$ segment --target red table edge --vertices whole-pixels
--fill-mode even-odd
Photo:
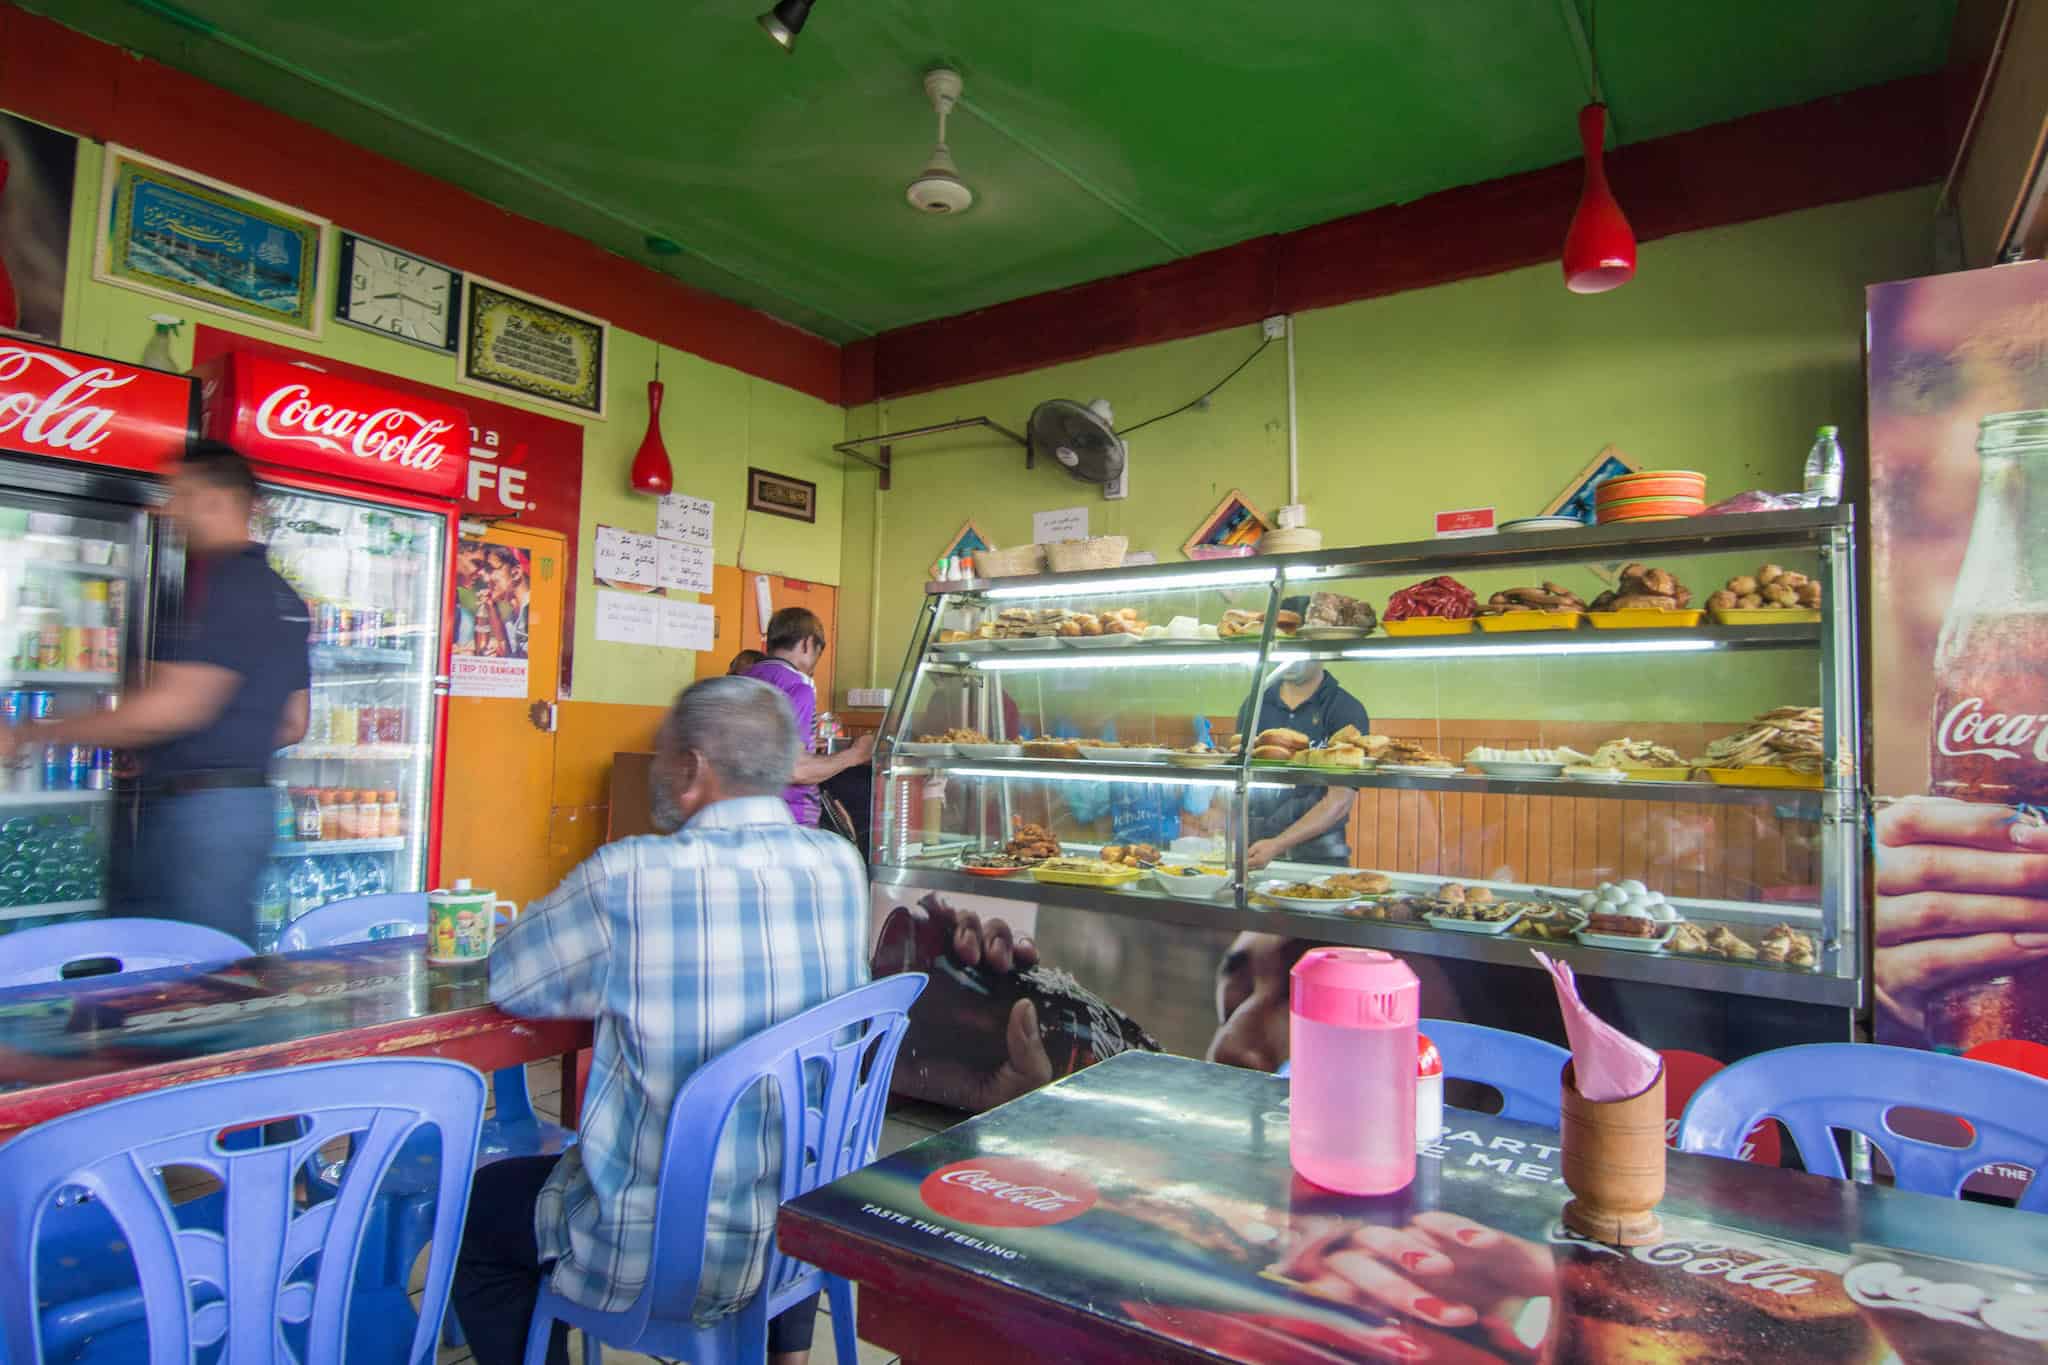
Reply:
[[[432,1055],[467,1063],[485,1072],[558,1054],[563,1060],[562,1121],[568,1128],[577,1126],[582,1094],[576,1055],[590,1044],[592,1027],[589,1021],[526,1018],[508,1015],[489,1004],[472,1008],[165,1063],[117,1071],[0,1094],[0,1142],[43,1121],[134,1094],[226,1076],[325,1061],[389,1055]]]
[[[1092,1365],[1124,1365],[1133,1360],[1185,1362],[1189,1365],[1217,1365],[1213,1354],[1148,1333],[1135,1325],[1076,1314],[1049,1315],[1046,1300],[1030,1291],[926,1258],[784,1206],[777,1216],[777,1242],[783,1253],[862,1285],[856,1314],[861,1338],[902,1356],[901,1365],[919,1365],[971,1355],[977,1365],[1035,1365],[1048,1359]],[[914,1322],[930,1326],[931,1338],[910,1339],[898,1330]],[[961,1328],[983,1328],[987,1334],[962,1341]],[[933,1351],[942,1341],[953,1346],[942,1355]]]

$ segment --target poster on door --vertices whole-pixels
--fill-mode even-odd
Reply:
[[[532,567],[530,550],[465,538],[459,542],[456,558],[456,614],[451,673],[451,695],[461,697],[527,698]]]

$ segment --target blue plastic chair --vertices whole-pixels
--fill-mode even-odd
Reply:
[[[780,1098],[783,1158],[778,1199],[783,1203],[870,1163],[876,1150],[897,1052],[907,1028],[909,1009],[927,983],[921,972],[892,975],[804,1012],[753,1036],[700,1067],[680,1089],[672,1107],[660,1169],[649,1280],[631,1306],[615,1313],[583,1308],[544,1286],[530,1328],[525,1365],[544,1365],[554,1323],[565,1323],[584,1332],[586,1365],[601,1365],[602,1344],[703,1365],[750,1365],[765,1358],[769,1318],[823,1290],[828,1296],[838,1361],[858,1360],[852,1295],[849,1282],[783,1255],[770,1237],[761,1289],[745,1308],[703,1327],[690,1317],[702,1272],[706,1219],[715,1154],[733,1109],[755,1084],[768,1077]]]
[[[1890,1164],[1899,1189],[1955,1198],[1970,1175],[1989,1164],[2016,1164],[2037,1172],[2018,1199],[2019,1208],[2048,1213],[2048,1086],[2048,1081],[2008,1068],[1932,1052],[1872,1044],[1796,1045],[1751,1056],[1715,1073],[1695,1092],[1680,1122],[1679,1149],[1738,1160],[1744,1138],[1761,1118],[1776,1118],[1788,1131],[1808,1172],[1848,1179],[1832,1130],[1844,1129],[1870,1138]],[[1894,1108],[1950,1113],[1975,1129],[1970,1144],[1955,1148],[1901,1134],[1891,1123]]]
[[[1459,1021],[1425,1018],[1418,1022],[1418,1030],[1438,1046],[1446,1077],[1491,1086],[1502,1095],[1501,1118],[1557,1129],[1561,1122],[1559,1087],[1563,1065],[1570,1059],[1569,1050],[1530,1036]],[[1283,1063],[1275,1075],[1290,1076],[1291,1062]]]
[[[48,925],[0,936],[0,988],[62,981],[65,966],[111,958],[116,972],[132,972],[167,967],[231,961],[251,956],[251,949],[239,939],[218,930],[177,921],[142,918],[112,918]]]
[[[483,1078],[470,1067],[435,1059],[393,1058],[329,1063],[235,1076],[138,1095],[49,1121],[0,1146],[0,1282],[20,1287],[18,1302],[38,1302],[36,1243],[42,1222],[63,1199],[84,1191],[114,1219],[140,1281],[143,1316],[91,1343],[98,1358],[167,1365],[219,1344],[230,1361],[300,1360],[306,1365],[341,1365],[347,1359],[432,1361],[469,1195],[468,1162],[444,1161],[433,1244],[419,1316],[403,1356],[393,1354],[383,1305],[364,1302],[354,1288],[376,1186],[409,1137],[431,1124],[451,1154],[474,1150],[484,1097]],[[225,1223],[190,1220],[171,1200],[157,1173],[168,1167],[199,1168],[225,1186]],[[358,1152],[335,1199],[310,1205],[295,1191],[295,1179],[320,1145],[353,1134]],[[0,1316],[0,1339],[13,1362],[43,1362],[43,1319],[35,1312],[12,1310]],[[282,1114],[299,1115],[298,1134],[284,1141],[230,1150],[221,1140],[223,1129],[265,1123]]]

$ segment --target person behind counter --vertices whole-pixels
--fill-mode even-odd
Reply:
[[[1349,851],[1343,828],[1355,801],[1355,792],[1343,787],[1296,786],[1283,791],[1256,790],[1249,797],[1247,867],[1261,868],[1278,859],[1348,867]],[[1369,729],[1369,717],[1363,704],[1342,688],[1319,661],[1308,658],[1285,668],[1261,697],[1257,718],[1261,730],[1285,728],[1305,736],[1310,745],[1322,745],[1348,724],[1363,733]],[[1238,728],[1248,742],[1253,738],[1250,701],[1238,715]],[[1306,598],[1292,598],[1281,609],[1299,611],[1306,606]]]
[[[746,676],[766,682],[785,695],[795,715],[801,747],[792,782],[783,795],[798,825],[814,827],[819,823],[820,805],[815,787],[842,771],[871,761],[874,742],[872,733],[859,736],[849,748],[831,756],[812,753],[816,709],[815,685],[811,679],[826,646],[824,627],[816,614],[803,607],[785,607],[771,617],[764,636],[767,658],[749,670]]]

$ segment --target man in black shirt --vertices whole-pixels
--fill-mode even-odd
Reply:
[[[129,877],[113,899],[116,914],[199,922],[253,943],[257,887],[275,835],[275,799],[267,784],[273,752],[304,737],[309,707],[308,612],[303,600],[266,561],[265,547],[250,540],[248,527],[257,486],[247,461],[227,446],[210,442],[196,446],[172,472],[167,513],[183,532],[189,552],[184,622],[167,630],[147,686],[126,695],[117,710],[76,715],[0,734],[8,752],[21,743],[59,743],[142,751],[144,794]]]
[[[1248,817],[1247,867],[1260,869],[1276,859],[1346,866],[1350,856],[1343,829],[1355,800],[1355,791],[1342,787],[1294,786],[1283,792],[1261,791],[1251,794]],[[1370,727],[1366,707],[1338,684],[1317,660],[1305,660],[1288,666],[1261,698],[1257,719],[1259,730],[1283,728],[1299,731],[1318,747],[1348,724],[1364,734]],[[1249,700],[1237,719],[1247,744],[1253,739]],[[1285,606],[1294,609],[1303,599],[1291,599]]]

